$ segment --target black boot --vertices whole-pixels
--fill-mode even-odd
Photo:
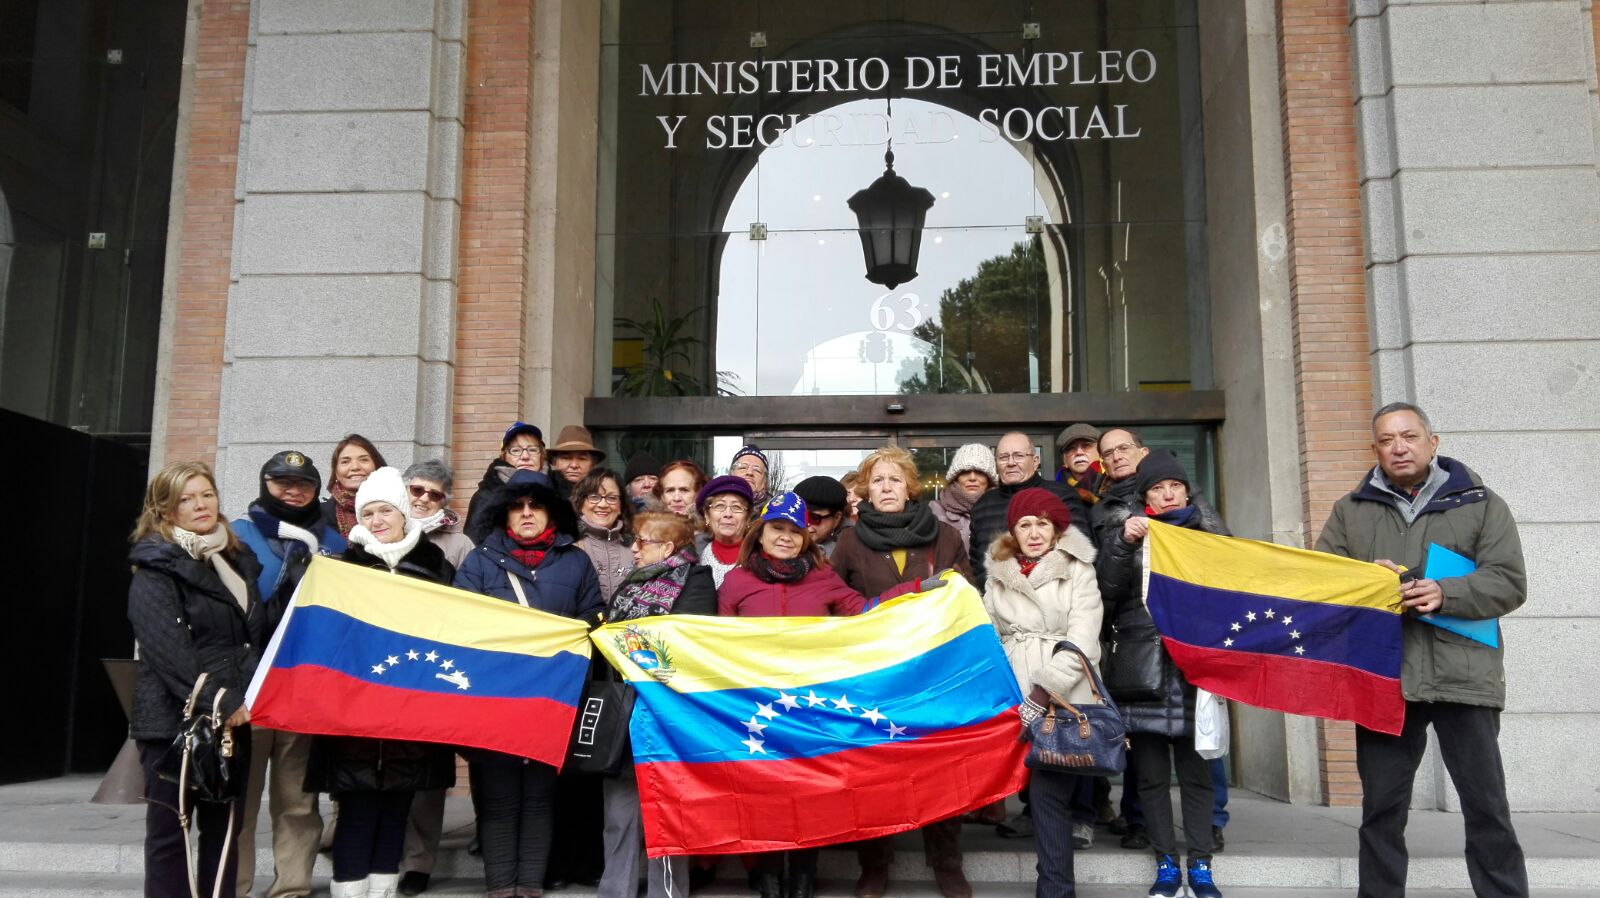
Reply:
[[[815,889],[815,871],[798,871],[792,873],[790,878],[788,898],[813,898]]]
[[[755,884],[760,898],[783,898],[782,880],[779,874],[772,872],[762,872],[757,874]]]

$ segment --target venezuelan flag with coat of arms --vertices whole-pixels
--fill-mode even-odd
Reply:
[[[253,724],[296,732],[401,739],[489,749],[561,766],[589,663],[588,627],[582,622],[446,586],[320,557],[313,559],[284,618],[269,645],[246,695]]]
[[[1350,721],[1380,732],[1400,734],[1406,708],[1400,685],[1402,634],[1398,575],[1380,565],[1269,543],[1216,535],[1151,521],[1145,547],[1145,601],[1168,653],[1192,685],[1249,705],[1296,714]]]
[[[649,856],[757,852],[825,845],[906,831],[973,809],[1018,791],[1025,779],[1018,712],[1022,695],[976,590],[953,573],[942,587],[892,600],[861,616],[840,618],[786,617],[717,618],[688,615],[648,618],[603,626],[590,635],[603,654],[638,691],[630,728]]]

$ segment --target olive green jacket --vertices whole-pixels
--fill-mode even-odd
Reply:
[[[1370,471],[1358,487],[1336,503],[1315,547],[1320,551],[1366,561],[1388,559],[1409,569],[1423,567],[1429,543],[1436,543],[1475,561],[1476,571],[1468,576],[1439,580],[1445,598],[1439,613],[1466,619],[1495,619],[1520,607],[1526,599],[1526,571],[1516,524],[1505,501],[1486,487],[1475,473],[1459,461],[1439,456],[1436,461],[1444,480],[1430,496],[1420,496],[1425,503],[1408,524],[1394,497]],[[1503,648],[1490,647],[1409,617],[1403,623],[1402,691],[1407,701],[1440,701],[1503,708],[1505,699]]]

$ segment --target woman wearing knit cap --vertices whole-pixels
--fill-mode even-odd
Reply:
[[[392,898],[396,893],[410,807],[417,790],[446,788],[454,782],[454,752],[448,747],[423,742],[343,736],[315,736],[305,784],[306,792],[328,792],[339,801],[339,820],[332,848],[333,871],[332,898]],[[345,562],[441,584],[451,583],[455,569],[417,523],[406,514],[407,492],[399,470],[383,466],[364,479],[354,501],[359,522],[349,533],[349,544],[342,557]]]
[[[1162,648],[1159,700],[1118,702],[1128,725],[1131,752],[1129,759],[1156,862],[1156,878],[1149,895],[1166,897],[1182,894],[1184,877],[1196,898],[1219,898],[1210,867],[1214,844],[1212,822],[1214,791],[1210,764],[1194,748],[1195,691]],[[1137,512],[1123,506],[1105,521],[1109,536],[1097,564],[1114,633],[1119,642],[1144,638],[1159,643],[1159,637],[1143,601],[1141,550],[1151,521],[1227,536],[1228,530],[1215,510],[1193,499],[1190,481],[1180,462],[1168,452],[1152,452],[1141,461],[1134,476],[1135,492],[1145,507]],[[1169,784],[1174,766],[1178,777],[1188,860],[1186,870],[1179,869]],[[1114,669],[1126,652],[1109,658],[1107,672]]]
[[[440,548],[453,566],[459,566],[473,547],[473,541],[463,533],[461,519],[448,507],[453,488],[453,471],[441,460],[436,459],[413,464],[405,470],[404,475],[408,497],[407,515],[415,520],[427,538]]]
[[[484,519],[487,509],[494,504],[495,494],[518,471],[544,472],[546,463],[545,448],[542,431],[535,425],[517,420],[503,432],[501,452],[488,466],[469,504],[464,531],[468,538],[477,546],[494,528],[494,521]]]
[[[252,739],[244,694],[257,665],[268,622],[256,585],[260,565],[222,522],[214,477],[209,467],[201,462],[176,462],[165,467],[150,480],[129,557],[133,570],[127,612],[140,653],[130,725],[145,775],[144,895],[160,898],[187,898],[190,894],[190,858],[178,813],[178,785],[160,775],[158,768],[182,726],[184,706],[203,674],[205,678],[194,707],[211,711],[221,692],[220,709],[234,734],[235,765],[248,766]],[[194,884],[207,895],[236,883],[236,844],[242,800],[225,803],[197,803],[193,810],[199,833]]]
[[[857,524],[840,535],[831,563],[845,583],[864,597],[880,595],[903,584],[914,585],[951,568],[970,578],[965,548],[955,529],[936,520],[928,504],[920,500],[920,483],[914,459],[905,449],[885,446],[864,458],[858,470],[868,495],[859,510]],[[973,892],[963,872],[959,839],[961,820],[953,817],[921,828],[927,863],[934,869],[937,886],[944,898],[970,898]],[[885,894],[894,853],[891,836],[860,842],[857,851],[861,869],[856,888],[857,898],[878,898]]]
[[[683,519],[665,512],[645,512],[635,520],[637,536],[632,547],[635,567],[608,600],[607,622],[617,622],[664,614],[717,614],[717,597],[710,570],[698,562],[692,527]],[[634,898],[638,894],[639,862],[645,848],[637,779],[630,763],[618,777],[603,779],[605,864],[597,895],[601,898]],[[685,898],[689,893],[690,859],[686,857],[648,858],[646,898]]]
[[[516,472],[495,495],[483,512],[492,529],[467,558],[456,575],[455,587],[590,623],[600,620],[604,607],[595,570],[585,554],[575,545],[579,523],[571,506],[559,497],[550,479],[542,473],[524,470]],[[488,898],[540,897],[551,854],[556,768],[546,764],[489,750],[464,750],[479,785],[480,811],[478,826]]]
[[[738,564],[742,537],[749,522],[752,503],[752,491],[747,481],[734,475],[723,475],[709,481],[697,494],[695,507],[706,528],[696,535],[694,542],[702,563],[709,568],[716,587],[720,588],[727,574]]]
[[[765,503],[769,496],[769,472],[770,468],[767,456],[757,445],[751,444],[742,447],[735,453],[729,465],[729,473],[744,479],[750,484],[755,505],[759,506]]]
[[[971,508],[984,493],[999,481],[992,450],[986,445],[975,443],[961,446],[953,456],[946,475],[946,485],[939,497],[932,505],[932,512],[938,520],[956,529],[962,540],[963,546],[969,546],[971,527]]]
[[[666,511],[688,519],[695,514],[695,501],[698,493],[707,483],[706,475],[695,462],[685,459],[679,459],[668,463],[662,469],[653,495]]]
[[[1075,704],[1094,700],[1081,662],[1075,654],[1053,651],[1062,639],[1079,647],[1092,665],[1099,662],[1102,607],[1094,563],[1097,554],[1091,540],[1071,524],[1071,513],[1059,496],[1038,487],[1016,492],[1007,506],[1006,529],[988,548],[987,581],[983,599],[1023,694],[1028,697],[1023,714],[1040,713],[1051,700]],[[1024,795],[1036,839],[1038,880],[1035,893],[1042,898],[1074,895],[1072,812],[1074,794],[1084,783],[1079,776],[1049,769],[1035,769]]]
[[[812,539],[830,560],[838,544],[838,538],[845,521],[849,500],[844,486],[837,479],[817,474],[797,483],[793,491],[807,502],[808,526]]]
[[[315,555],[339,555],[346,549],[346,540],[333,525],[325,523],[315,498],[321,490],[321,475],[307,455],[293,449],[275,453],[260,469],[260,493],[244,515],[231,524],[236,537],[254,554],[262,569],[256,584],[267,611],[268,640],[283,616],[306,569]],[[238,860],[237,894],[248,894],[253,888],[256,869],[255,837],[263,788],[268,792],[274,851],[274,881],[270,894],[308,893],[323,828],[316,794],[304,792],[303,784],[311,746],[310,735],[253,726],[251,758],[238,842],[241,847]]]
[[[653,495],[662,466],[655,456],[645,450],[640,450],[629,457],[623,476],[625,490],[636,510],[644,510],[645,505]]]
[[[357,522],[354,508],[355,494],[362,482],[375,470],[386,465],[383,455],[370,440],[353,432],[336,444],[331,461],[332,478],[329,484],[329,498],[322,503],[322,515],[324,522],[336,528],[341,535],[347,535]]]
[[[596,468],[578,482],[572,493],[573,506],[578,513],[580,534],[578,545],[589,558],[597,573],[601,595],[609,598],[634,566],[630,545],[634,542],[633,505],[624,494],[619,476],[610,468]]]

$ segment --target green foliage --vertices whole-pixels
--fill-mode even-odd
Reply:
[[[944,351],[926,359],[922,371],[902,381],[901,390],[907,393],[1029,392],[1029,337],[1036,325],[1036,307],[1049,283],[1041,240],[1037,236],[1014,245],[1010,252],[980,262],[977,272],[941,294],[938,316],[914,328],[913,335]],[[1048,345],[1042,342],[1036,349],[1044,355]]]
[[[650,300],[650,318],[643,320],[619,316],[615,318],[615,327],[635,331],[643,339],[642,363],[626,369],[617,395],[640,397],[655,396],[707,396],[707,386],[692,370],[703,341],[688,331],[691,319],[706,307],[697,307],[677,317],[668,317],[658,299]],[[738,395],[736,374],[719,370],[716,374],[716,395]]]

